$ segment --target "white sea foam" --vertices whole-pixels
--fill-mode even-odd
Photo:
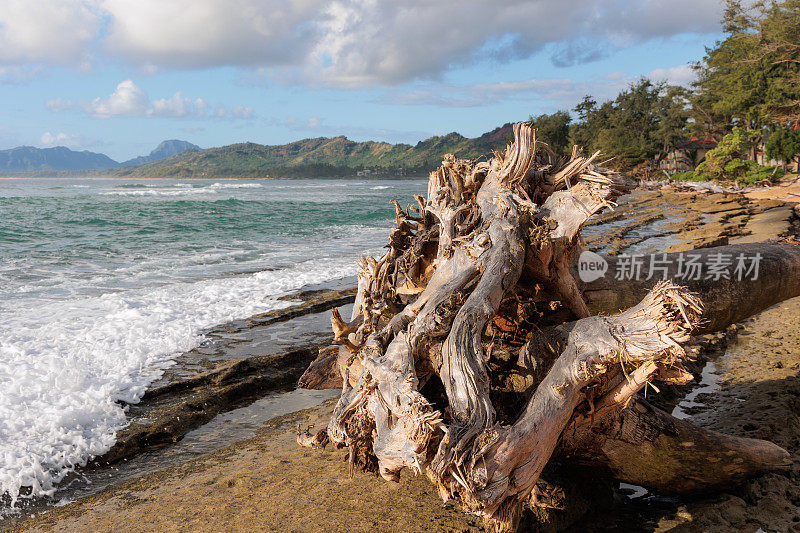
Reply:
[[[393,187],[390,186],[374,186],[369,189],[371,190],[383,190],[388,189]]]
[[[0,315],[0,432],[0,494],[8,493],[15,502],[22,487],[32,487],[32,497],[54,493],[54,485],[75,468],[106,452],[115,443],[115,433],[126,425],[125,411],[118,401],[137,403],[150,383],[170,366],[175,355],[198,345],[201,330],[223,322],[288,305],[273,297],[309,284],[350,275],[354,272],[352,257],[307,261],[282,270],[187,283],[176,283],[153,289],[110,293],[100,296],[18,308]]]
[[[206,187],[200,188],[179,188],[163,188],[159,189],[155,188],[140,189],[118,190],[109,191],[100,193],[101,195],[110,196],[123,196],[132,197],[155,196],[192,196],[212,193],[216,193],[217,189],[210,189]]]
[[[263,188],[262,184],[258,183],[248,182],[242,183],[238,182],[226,183],[216,182],[207,186],[196,187],[192,184],[184,183],[178,183],[162,185],[160,184],[146,184],[141,188],[135,188],[115,189],[100,194],[111,196],[192,196],[208,194],[218,194],[221,190],[232,189]]]
[[[208,186],[211,188],[223,188],[221,189],[230,188],[260,188],[263,186],[259,183],[218,183],[218,182]]]

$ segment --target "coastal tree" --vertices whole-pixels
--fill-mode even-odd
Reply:
[[[644,77],[619,93],[616,99],[599,104],[588,96],[574,109],[579,119],[571,128],[570,139],[572,143],[592,152],[599,150],[608,157],[613,157],[628,166],[663,157],[669,150],[671,146],[685,138],[687,121],[689,116],[687,106],[687,90],[681,87],[669,85],[663,82],[654,83]]]
[[[722,27],[727,37],[707,50],[704,59],[695,66],[698,78],[694,85],[693,106],[693,119],[699,133],[719,139],[734,126],[755,130],[774,123],[797,123],[800,119],[800,0],[742,2],[738,0],[726,0]]]
[[[772,159],[783,161],[786,166],[800,156],[800,130],[780,127],[769,135],[765,144],[766,154]]]
[[[636,394],[653,381],[684,384],[690,376],[683,365],[687,357],[683,347],[694,329],[709,324],[704,309],[711,309],[714,327],[800,292],[800,252],[793,246],[758,249],[786,283],[776,288],[773,277],[753,280],[748,288],[759,295],[742,305],[732,303],[741,287],[728,296],[705,283],[696,284],[699,294],[668,281],[597,292],[593,303],[632,294],[642,299],[628,309],[594,317],[573,269],[583,224],[632,187],[627,177],[597,165],[599,153],[585,155],[575,147],[569,157],[559,157],[527,124],[516,124],[513,143],[488,162],[465,161],[447,155],[441,167],[430,175],[427,197],[417,196],[417,205],[406,209],[395,203],[396,221],[386,253],[379,259],[363,258],[359,265],[357,297],[349,320],[332,313],[335,347],[324,350],[310,370],[318,379],[303,378],[306,385],[339,379],[343,391],[327,427],[316,432],[301,431],[297,440],[304,445],[332,444],[349,448],[350,466],[374,470],[387,480],[397,480],[402,469],[426,473],[444,500],[454,498],[465,508],[504,530],[515,529],[523,505],[546,509],[553,484],[542,473],[553,460],[628,482],[680,493],[717,489],[766,471],[788,468],[788,453],[769,442],[721,435],[675,419],[640,400]]]
[[[532,128],[536,130],[539,137],[543,142],[547,143],[554,152],[559,155],[566,154],[570,144],[569,138],[571,117],[568,111],[559,110],[551,114],[542,114],[535,117],[531,116],[529,122]]]

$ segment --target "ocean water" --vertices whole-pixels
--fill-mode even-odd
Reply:
[[[310,284],[323,283],[355,274],[354,262],[361,254],[381,255],[395,216],[389,199],[409,202],[426,188],[424,181],[264,180],[0,179],[0,494],[7,505],[14,505],[20,497],[48,496],[63,477],[113,446],[116,432],[127,424],[124,403],[135,403],[178,355],[202,342],[202,330],[230,320],[289,305],[276,298]]]

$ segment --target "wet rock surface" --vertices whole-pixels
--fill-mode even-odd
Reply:
[[[689,502],[675,502],[674,508],[664,512],[653,530],[677,532],[702,531],[724,532],[731,531],[800,531],[800,329],[800,297],[776,306],[745,322],[738,338],[717,362],[719,384],[716,392],[699,396],[700,406],[691,412],[692,421],[706,427],[731,434],[770,440],[789,451],[793,461],[792,470],[785,474],[768,474],[748,482],[735,491]]]
[[[741,194],[681,192],[666,190],[651,191],[637,191],[623,198],[614,211],[608,211],[588,223],[584,235],[586,247],[598,253],[611,255],[685,251],[731,244],[757,242],[790,234],[797,229],[796,217],[793,212],[794,204],[777,200],[751,199]]]
[[[311,361],[317,356],[319,347],[327,345],[332,338],[327,311],[332,308],[351,304],[355,297],[355,288],[334,290],[324,289],[302,292],[284,298],[303,302],[288,307],[215,327],[204,335],[208,338],[201,346],[181,355],[176,362],[176,368],[167,373],[145,394],[140,403],[129,407],[130,425],[117,435],[117,443],[95,464],[109,464],[131,456],[148,447],[175,443],[192,429],[210,420],[216,415],[253,401],[271,391],[291,389]],[[300,322],[291,324],[292,334],[279,326],[293,320]],[[273,353],[289,346],[293,349]]]

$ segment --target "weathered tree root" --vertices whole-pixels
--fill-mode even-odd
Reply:
[[[685,290],[661,281],[640,304],[620,314],[608,317],[592,317],[577,321],[569,332],[567,345],[536,389],[522,416],[509,429],[499,429],[487,453],[473,456],[469,477],[472,482],[466,497],[470,509],[501,521],[508,521],[517,506],[529,497],[541,473],[553,452],[560,436],[579,404],[586,399],[586,387],[603,376],[628,366],[638,367],[633,373],[635,377],[622,383],[627,389],[615,385],[611,392],[612,396],[623,397],[651,380],[659,366],[668,367],[679,364],[686,355],[679,344],[687,340],[701,309],[699,301]]]
[[[396,480],[403,467],[428,474],[444,499],[457,498],[466,510],[485,517],[501,529],[514,529],[522,504],[536,497],[539,477],[554,453],[613,477],[660,489],[701,490],[722,486],[755,474],[784,467],[785,451],[764,441],[726,437],[696,428],[642,404],[635,394],[653,380],[685,381],[683,344],[700,321],[703,306],[696,295],[667,281],[654,285],[639,304],[615,315],[592,318],[572,269],[582,225],[631,187],[629,179],[594,164],[598,154],[586,158],[576,148],[569,158],[558,158],[527,125],[516,124],[514,142],[488,162],[478,163],[446,157],[441,168],[430,175],[427,198],[417,197],[417,207],[396,208],[396,222],[386,254],[380,259],[364,258],[359,263],[358,294],[349,323],[336,312],[331,315],[336,347],[323,350],[302,381],[306,387],[342,386],[342,394],[325,431],[298,431],[298,443],[315,446],[331,443],[350,447],[350,467],[376,468],[385,479]],[[687,441],[710,459],[733,458],[737,467],[716,469],[707,483],[687,482]],[[645,436],[626,437],[632,419],[658,428]],[[674,476],[644,472],[654,460],[668,460]]]

